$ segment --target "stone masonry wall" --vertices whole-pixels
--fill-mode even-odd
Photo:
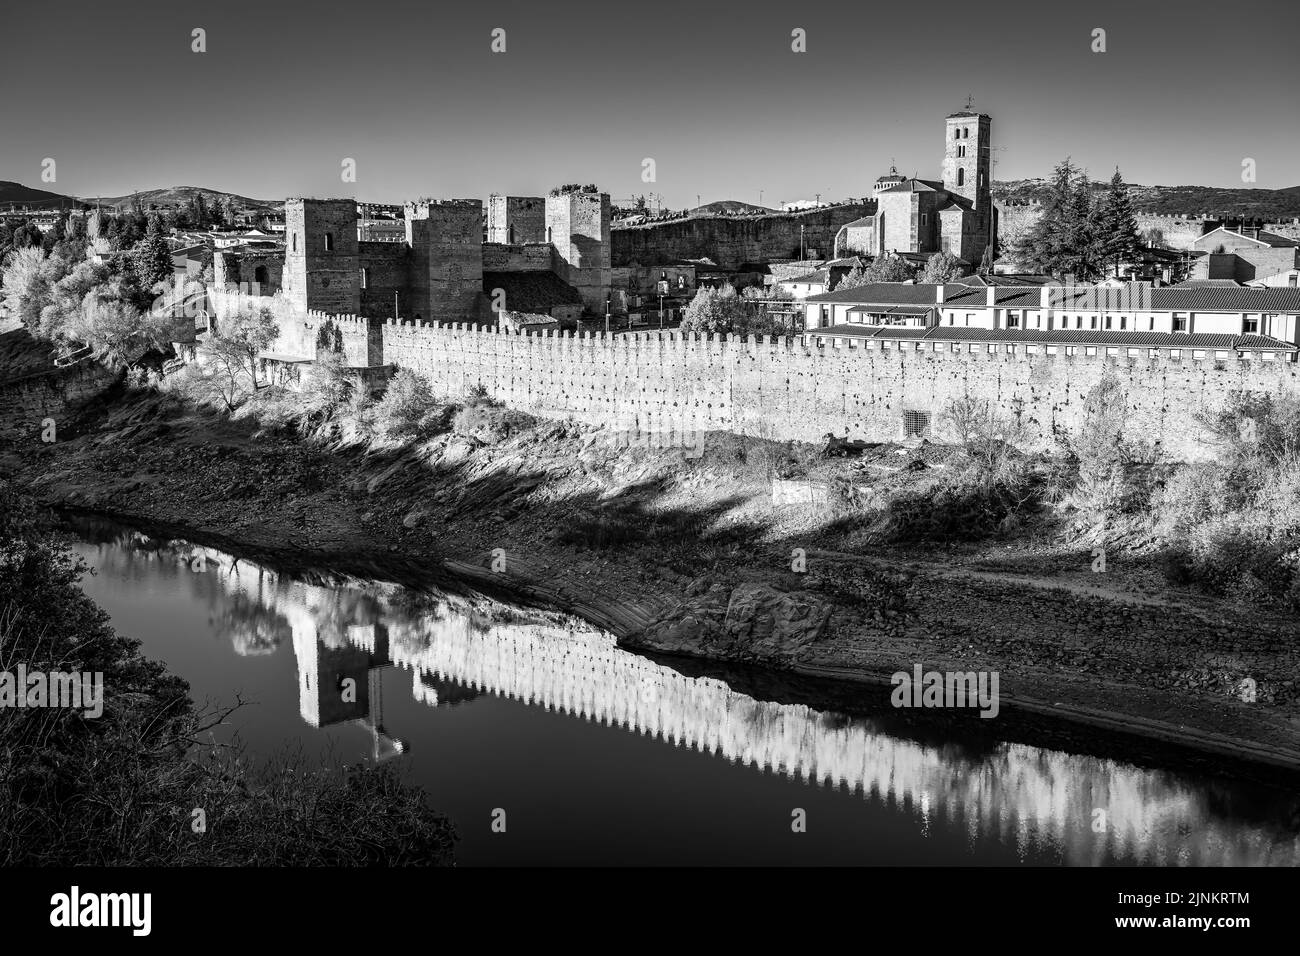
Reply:
[[[650,432],[718,429],[781,440],[819,441],[827,432],[873,441],[901,439],[903,410],[929,413],[935,438],[951,439],[941,415],[952,401],[970,395],[989,400],[1000,414],[1022,419],[1032,448],[1049,450],[1059,436],[1077,433],[1083,424],[1086,394],[1108,373],[1116,376],[1125,394],[1130,436],[1160,442],[1167,454],[1190,459],[1206,458],[1212,451],[1196,420],[1197,412],[1219,408],[1231,389],[1274,394],[1300,394],[1300,365],[1290,363],[1210,362],[1047,355],[889,351],[811,346],[792,340],[703,339],[678,333],[640,333],[634,336],[560,333],[527,336],[472,328],[387,323],[382,326],[383,361],[427,375],[438,395],[459,398],[475,383],[509,406],[546,416],[633,427]]]
[[[840,227],[852,221],[876,213],[876,203],[849,203],[802,212],[751,217],[695,217],[659,223],[614,227],[611,231],[612,266],[653,265],[682,259],[711,258],[721,269],[736,270],[742,263],[800,259],[800,226],[804,226],[804,249],[815,250],[821,259],[833,253],[835,237]]]

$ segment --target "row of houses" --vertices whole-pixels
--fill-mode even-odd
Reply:
[[[880,283],[810,296],[802,302],[806,334],[838,347],[901,348],[1033,354],[1037,352],[1203,360],[1248,359],[1259,361],[1295,361],[1300,348],[1300,289],[1205,285],[1161,287],[1138,283],[1119,287],[1067,286],[1045,277],[1028,277],[1006,286],[978,278],[942,284]]]

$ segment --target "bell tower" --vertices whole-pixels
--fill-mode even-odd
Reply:
[[[994,213],[991,195],[991,116],[967,109],[948,115],[945,125],[945,150],[943,164],[943,186],[946,191],[970,202],[971,212],[963,224],[962,257],[973,266],[978,265],[986,247],[994,242]]]

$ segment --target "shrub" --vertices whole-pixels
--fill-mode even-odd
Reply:
[[[437,428],[445,428],[448,410],[437,407],[428,380],[413,371],[402,369],[390,379],[382,399],[373,406],[373,421],[376,434],[388,440],[404,440],[422,436]]]

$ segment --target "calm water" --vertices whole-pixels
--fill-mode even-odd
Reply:
[[[81,526],[79,552],[95,570],[82,584],[122,633],[142,639],[144,651],[189,681],[196,701],[251,701],[218,736],[238,737],[252,756],[272,758],[294,748],[329,766],[365,760],[395,761],[459,827],[461,864],[700,864],[1295,864],[1300,861],[1300,807],[1293,793],[1188,771],[1143,767],[1123,760],[989,738],[990,727],[951,721],[942,730],[900,724],[896,712],[853,716],[749,696],[715,676],[695,676],[618,649],[608,635],[571,618],[511,608],[484,598],[447,595],[340,576],[282,574],[217,551],[98,524]],[[794,809],[806,811],[806,833],[790,829]],[[496,808],[506,810],[506,833],[491,832]],[[354,679],[356,703],[343,703],[339,687]],[[1093,832],[1099,808],[1107,814],[1105,833]]]

